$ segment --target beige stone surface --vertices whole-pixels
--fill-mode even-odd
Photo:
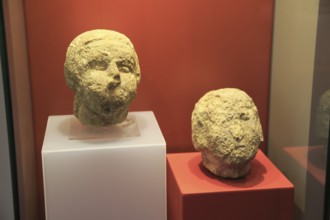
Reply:
[[[262,130],[257,109],[252,99],[243,91],[233,88],[226,88],[208,92],[197,102],[192,114],[192,139],[195,149],[202,152],[203,165],[214,174],[218,176],[229,178],[237,178],[246,175],[249,171],[250,167],[249,162],[255,157],[260,143],[263,139]]]
[[[82,124],[97,127],[105,127],[123,122],[126,118],[129,106],[135,98],[137,88],[141,78],[138,58],[133,45],[129,39],[124,35],[115,31],[99,29],[85,32],[76,37],[68,47],[64,67],[64,73],[66,81],[68,87],[74,90],[75,94],[74,105],[74,115],[79,119]]]

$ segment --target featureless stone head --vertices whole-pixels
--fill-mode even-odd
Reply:
[[[242,177],[248,173],[250,169],[250,162],[256,155],[260,142],[263,141],[263,135],[257,109],[252,99],[244,92],[238,89],[232,88],[226,88],[207,92],[196,104],[192,116],[192,139],[195,149],[202,152],[203,165],[214,174],[221,177],[232,178]]]
[[[121,122],[125,120],[127,115],[129,106],[135,98],[137,87],[140,81],[140,70],[138,58],[131,41],[124,34],[109,30],[92,30],[81,34],[72,41],[67,50],[66,59],[64,66],[64,73],[66,81],[68,87],[74,90],[75,94],[74,107],[74,115],[80,120],[82,124],[100,127],[110,126]]]

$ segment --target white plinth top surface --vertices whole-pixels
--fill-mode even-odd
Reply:
[[[89,139],[71,140],[68,138],[70,135],[70,122],[74,119],[74,115],[49,116],[47,127],[45,134],[42,152],[63,151],[90,150],[90,149],[94,150],[100,148],[119,148],[123,146],[128,147],[139,147],[143,146],[145,147],[149,145],[156,146],[162,146],[166,143],[152,111],[146,111],[144,112],[129,112],[128,116],[134,117],[137,123],[139,131],[139,136],[126,137],[120,138],[112,137],[108,137]]]

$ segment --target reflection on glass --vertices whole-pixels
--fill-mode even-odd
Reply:
[[[324,220],[324,215],[324,203],[325,199],[327,151],[329,136],[330,100],[330,0],[302,1],[294,0],[290,1],[280,0],[276,2],[272,67],[272,75],[269,138],[269,156],[273,161],[295,186],[295,220]]]

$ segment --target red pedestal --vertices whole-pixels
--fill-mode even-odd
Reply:
[[[251,171],[246,177],[239,179],[225,179],[214,176],[202,166],[200,152],[167,154],[167,176],[168,208],[168,220],[216,220],[220,219],[229,220],[288,220],[293,218],[293,200],[294,188],[292,184],[269,160],[263,153],[259,150],[255,158],[251,163]]]

